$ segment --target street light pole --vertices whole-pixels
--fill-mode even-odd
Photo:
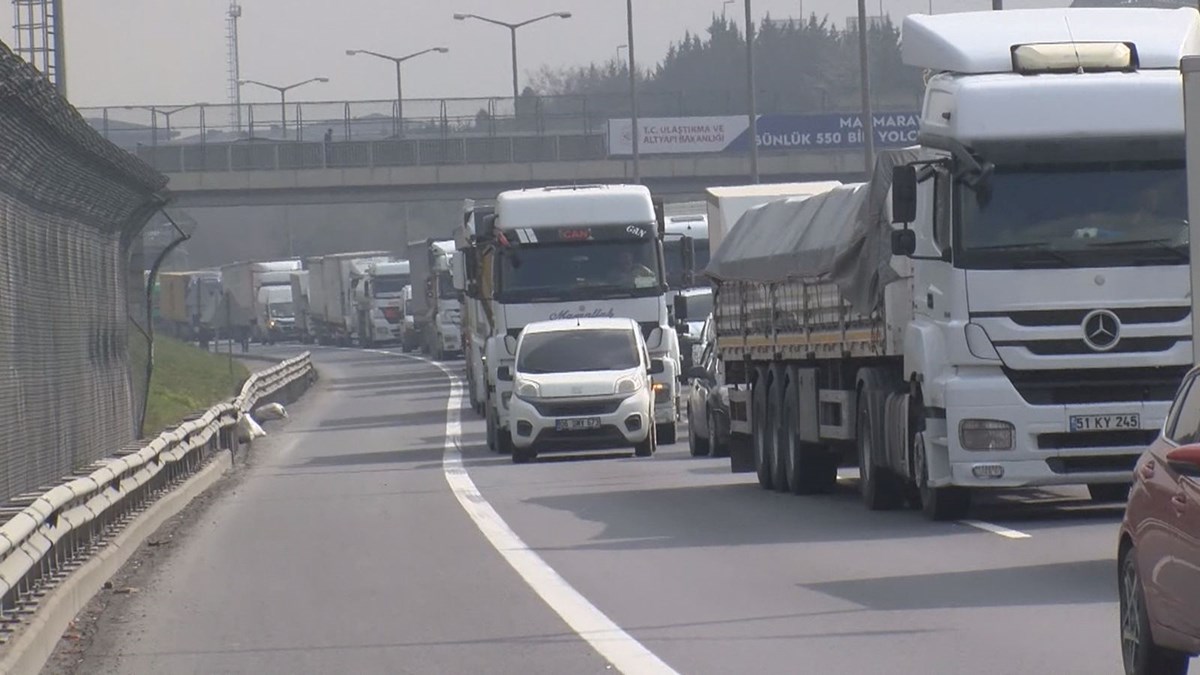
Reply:
[[[627,39],[629,66],[629,76],[631,107],[631,120],[632,130],[631,137],[633,158],[632,163],[633,179],[635,183],[641,183],[640,170],[640,133],[639,110],[637,91],[637,71],[635,55],[633,0],[627,0],[627,29],[628,35]]]
[[[397,119],[401,136],[403,131],[403,96],[402,73],[402,63],[406,61],[428,53],[448,53],[448,48],[439,46],[422,50],[398,57],[367,50],[350,49],[345,52],[347,56],[352,56],[363,54],[394,62],[396,74],[396,91]]]
[[[628,48],[628,44],[621,44],[616,47],[616,63],[618,67],[622,64],[621,51]]]
[[[568,19],[572,16],[571,12],[561,11],[546,14],[516,23],[505,22],[475,14],[463,13],[457,13],[453,15],[455,20],[463,21],[473,19],[499,26],[506,28],[510,31],[511,41],[512,81],[512,92],[515,109],[519,95],[519,84],[517,52],[517,30],[528,25],[552,18]]]
[[[869,55],[867,31],[866,0],[858,0],[858,20],[860,67],[860,79],[862,102],[862,127],[864,150],[864,171],[868,176],[874,171],[874,134],[873,115],[870,92]]]
[[[280,95],[281,115],[281,132],[283,140],[286,140],[286,93],[290,90],[313,82],[325,83],[330,80],[325,77],[316,77],[285,86],[274,85],[255,80],[244,79],[238,81],[239,86],[243,86],[247,84],[252,84],[277,91]]]
[[[754,26],[752,16],[751,0],[745,0],[746,43],[747,47],[747,98],[748,116],[750,136],[749,140],[750,168],[752,182],[756,184],[760,182],[759,167],[757,121],[756,88],[754,50]],[[859,0],[861,4],[865,0]]]

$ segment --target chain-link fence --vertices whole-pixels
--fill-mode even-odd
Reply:
[[[145,284],[136,244],[141,227],[162,202],[158,195],[167,179],[103,139],[55,91],[52,85],[0,42],[0,501],[51,484],[78,468],[121,449],[132,440],[145,405],[150,354],[145,305]]]

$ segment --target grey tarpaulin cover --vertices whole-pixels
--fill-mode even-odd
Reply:
[[[742,281],[774,283],[796,278],[825,278],[837,284],[842,295],[859,313],[868,314],[882,303],[884,286],[899,278],[891,266],[891,228],[890,207],[887,201],[893,167],[917,160],[920,155],[916,149],[883,151],[878,157],[871,182],[845,185],[814,196],[781,199],[749,210],[742,216],[711,257],[705,274],[719,281]]]

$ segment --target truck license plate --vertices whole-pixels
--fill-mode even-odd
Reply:
[[[1074,415],[1069,418],[1071,432],[1105,431],[1112,430],[1133,430],[1140,429],[1140,415],[1135,413],[1128,414],[1082,415]]]
[[[580,418],[562,419],[556,420],[556,431],[576,431],[598,429],[601,425],[601,419],[596,416],[591,418]]]

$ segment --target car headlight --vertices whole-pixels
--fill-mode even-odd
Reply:
[[[631,376],[619,379],[616,383],[616,394],[633,394],[639,391],[642,386],[642,382],[641,378]]]
[[[515,391],[515,395],[519,398],[526,400],[533,399],[540,397],[540,387],[537,383],[529,381],[522,381],[517,384]]]

